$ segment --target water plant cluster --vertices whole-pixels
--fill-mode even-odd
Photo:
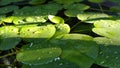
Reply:
[[[120,1],[118,0],[0,0],[0,62],[0,68],[5,68],[3,67],[10,68],[39,68],[37,67],[44,68],[97,68],[94,66],[98,66],[100,68],[119,68],[120,66],[120,33],[120,8],[119,10],[120,5]]]

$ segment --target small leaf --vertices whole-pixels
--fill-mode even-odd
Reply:
[[[9,12],[11,12],[15,10],[18,10],[18,6],[13,5],[9,5],[11,6],[8,6],[0,8],[0,14],[5,14]]]
[[[0,27],[0,50],[7,50],[13,48],[19,43],[21,39],[19,37],[18,33],[19,29],[17,27],[11,26],[2,26],[4,27]],[[6,42],[7,42],[7,43],[6,44]]]
[[[64,34],[68,34],[70,32],[70,28],[68,24],[56,24],[55,27],[56,27],[56,31],[54,36],[56,36]]]
[[[68,4],[63,6],[65,7],[63,8],[68,9],[64,12],[66,16],[71,17],[76,17],[77,15],[77,14],[81,13],[85,10],[89,9],[90,7],[84,4]]]
[[[37,5],[47,2],[45,1],[47,0],[32,0],[28,2],[30,3],[28,4]]]
[[[71,4],[77,2],[82,2],[84,0],[53,0],[57,2],[57,3],[64,4]]]
[[[21,51],[21,52],[16,55],[18,56],[16,56],[18,61],[23,62],[25,64],[29,64],[36,65],[45,64],[51,62],[56,58],[59,57],[62,51],[60,48],[56,47],[50,47],[52,48],[47,48],[37,49],[39,48],[33,49],[31,47],[31,49],[27,51],[28,50]],[[34,55],[34,56],[33,57],[33,55]]]
[[[84,22],[89,23],[94,23],[96,21],[105,19],[109,19],[109,16],[107,14],[101,13],[94,13],[90,12],[86,12],[84,13],[79,13],[77,16],[78,19]]]
[[[64,19],[60,17],[52,15],[48,15],[48,18],[51,22],[56,23],[64,23]]]
[[[103,36],[114,39],[120,39],[120,35],[119,37],[120,33],[120,27],[119,29],[120,24],[119,21],[109,20],[99,20],[101,21],[96,21],[95,24],[94,22],[95,28],[92,29],[94,33],[95,31],[95,33],[100,35]]]
[[[14,2],[24,1],[22,0],[1,0],[0,3],[0,5],[5,5],[10,4]]]
[[[31,26],[21,27],[20,33],[20,37],[22,37],[25,41],[32,42],[39,42],[50,38],[54,35],[56,30],[54,25],[50,24],[46,24],[48,25],[35,26]]]
[[[104,0],[89,0],[90,2],[99,3],[104,2]]]

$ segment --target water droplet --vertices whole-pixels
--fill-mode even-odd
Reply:
[[[60,57],[58,57],[53,60],[55,61],[60,60]]]
[[[40,60],[42,58],[40,57],[37,59]]]
[[[109,56],[106,56],[106,58],[109,58]]]
[[[49,54],[52,54],[52,52],[49,52]]]
[[[115,51],[114,54],[117,54],[119,52]]]
[[[100,54],[104,53],[102,52],[102,51],[98,53]]]
[[[106,62],[104,61],[103,61],[99,64],[104,64]]]
[[[120,57],[115,57],[115,59],[118,59]]]
[[[64,64],[62,63],[59,64],[60,66]]]
[[[32,47],[33,43],[32,44],[31,42],[30,47]]]

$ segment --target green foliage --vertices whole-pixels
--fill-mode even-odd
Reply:
[[[44,68],[92,68],[91,66],[94,64],[106,67],[115,68],[119,68],[120,66],[120,50],[119,52],[120,46],[119,48],[120,42],[120,11],[119,9],[120,5],[120,1],[118,0],[109,0],[109,2],[103,0],[0,0],[0,53],[1,53],[0,57],[2,65],[2,67],[0,63],[0,68],[7,68],[9,65],[11,68],[15,68],[20,66],[22,68],[39,68],[37,67]],[[9,63],[11,64],[6,65],[6,57]],[[110,4],[107,5],[105,4],[106,2]]]
[[[10,49],[14,47],[18,44],[19,44],[20,40],[18,33],[18,31],[19,31],[17,27],[11,26],[4,26],[0,28],[0,50],[6,50]]]

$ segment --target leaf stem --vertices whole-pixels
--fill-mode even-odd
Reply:
[[[19,53],[17,52],[13,52],[2,56],[0,56],[0,58],[4,58],[9,56]]]

